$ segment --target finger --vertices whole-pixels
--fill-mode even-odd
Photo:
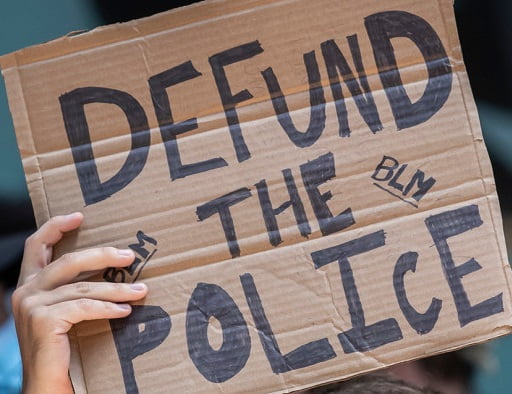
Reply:
[[[110,319],[126,317],[131,313],[131,306],[128,304],[118,304],[104,301],[82,298],[79,299],[67,301],[49,306],[45,308],[46,322],[52,326],[52,331],[57,334],[64,334],[68,332],[73,325],[86,320]],[[48,316],[52,317],[51,322]]]
[[[51,261],[51,256],[52,246],[56,244],[62,237],[64,233],[75,229],[79,227],[83,219],[83,215],[78,212],[67,215],[53,217],[26,240],[24,254],[20,275],[20,284],[22,284],[28,276],[32,275],[43,269]]]
[[[83,272],[106,269],[108,267],[123,267],[132,263],[135,257],[132,249],[118,249],[111,247],[103,247],[66,254],[49,265],[45,269],[39,273],[38,288],[49,290],[70,283]]]
[[[78,282],[63,286],[51,291],[41,294],[38,301],[45,305],[51,305],[67,301],[84,298],[113,302],[122,302],[135,301],[141,299],[146,296],[148,290],[146,285],[142,283],[127,284],[123,283],[89,282]]]

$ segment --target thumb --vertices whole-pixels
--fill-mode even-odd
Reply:
[[[22,284],[31,276],[37,273],[50,263],[52,256],[52,247],[63,237],[64,233],[71,231],[79,227],[83,220],[83,215],[79,211],[68,215],[56,216],[52,218],[43,225],[33,234],[26,240],[24,253],[18,286]]]

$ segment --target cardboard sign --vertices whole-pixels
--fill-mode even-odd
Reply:
[[[4,56],[1,61],[29,188],[39,225],[54,215],[80,210],[86,216],[81,230],[66,239],[59,253],[104,245],[133,248],[138,258],[128,269],[108,269],[97,280],[147,283],[151,291],[126,320],[83,322],[73,331],[73,382],[77,393],[240,392],[289,392],[493,338],[511,331],[510,275],[494,183],[458,43],[451,0],[429,1],[248,0],[244,1],[210,1],[138,21],[98,29]]]

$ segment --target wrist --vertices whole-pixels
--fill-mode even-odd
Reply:
[[[68,375],[62,376],[56,376],[53,374],[45,374],[31,373],[28,371],[24,371],[23,378],[23,385],[22,394],[73,394],[74,392]]]

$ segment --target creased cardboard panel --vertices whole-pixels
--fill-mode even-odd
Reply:
[[[239,258],[236,264],[229,260],[203,268],[147,280],[152,292],[146,303],[161,306],[173,317],[173,331],[159,350],[166,359],[162,366],[173,385],[180,385],[187,392],[206,392],[213,388],[197,384],[195,379],[183,380],[183,375],[194,368],[187,356],[187,350],[180,339],[185,322],[184,307],[189,301],[188,296],[197,284],[206,278],[218,284],[232,296],[248,321],[252,344],[251,359],[237,377],[223,384],[223,390],[243,392],[236,382],[247,378],[252,392],[272,392],[306,385],[309,379],[319,382],[329,380],[331,376],[346,377],[352,374],[379,368],[400,359],[404,360],[434,354],[444,348],[457,348],[464,343],[482,340],[508,330],[510,310],[508,306],[504,314],[493,317],[492,324],[496,326],[496,331],[483,334],[489,327],[489,322],[483,320],[461,328],[457,319],[449,288],[445,281],[439,259],[426,228],[420,227],[426,215],[406,220],[395,220],[366,227],[364,231],[354,230],[334,236],[335,240],[321,238],[299,247],[293,246]],[[386,245],[350,260],[368,324],[390,317],[396,318],[402,330],[404,339],[375,351],[345,354],[337,340],[339,332],[348,330],[351,326],[350,316],[346,308],[346,302],[336,263],[316,271],[308,257],[311,252],[370,233],[385,228]],[[252,275],[282,352],[286,353],[307,342],[326,337],[330,340],[338,356],[322,365],[322,369],[303,369],[280,375],[269,374],[268,365],[258,340],[258,331],[254,327],[238,277],[246,273]],[[403,317],[396,303],[392,282],[395,262],[404,251],[398,246],[398,242],[416,243],[419,258],[416,272],[408,274],[406,284],[411,303],[419,310],[426,310],[434,297],[444,301],[436,328],[430,333],[421,336],[411,328]],[[468,277],[464,283],[471,301],[475,304],[495,295],[496,289],[484,284],[491,282],[498,288],[507,288],[505,277],[499,282],[493,273],[501,268],[494,266],[493,253],[487,251],[487,240],[494,235],[478,229],[450,242],[454,257],[465,259],[470,244],[486,253],[480,253],[478,261],[484,267],[479,273]],[[145,386],[155,384],[153,368],[148,363],[151,359],[149,353],[134,361],[141,374],[137,376],[142,387],[151,387],[157,392],[165,392],[164,387]],[[97,327],[84,326],[85,336],[80,339],[84,349],[93,346],[103,334],[97,333]],[[85,364],[89,367],[90,378],[97,374],[95,366],[106,354],[86,352]],[[114,378],[108,374],[93,385],[92,393],[108,386],[106,381]],[[159,281],[165,281],[167,286],[154,295]],[[218,342],[220,333],[213,327],[213,337]],[[112,363],[116,362],[115,352],[109,352]],[[504,305],[509,304],[509,295],[504,293]],[[273,262],[272,271],[264,268],[269,262]],[[482,208],[483,221],[489,218]]]
[[[493,179],[460,53],[450,1],[393,1],[384,3],[343,1],[211,1],[132,23],[108,27],[25,50],[1,59],[27,178],[39,224],[54,215],[81,209],[85,215],[84,226],[63,243],[59,252],[105,245],[147,247],[144,263],[137,272],[107,272],[97,280],[145,280],[151,291],[139,310],[158,308],[169,318],[169,334],[160,326],[161,344],[126,360],[116,340],[136,323],[127,321],[120,331],[107,322],[84,322],[73,331],[74,357],[72,380],[78,392],[145,392],[167,392],[170,386],[184,392],[281,392],[292,391],[486,340],[510,331],[510,277]],[[383,86],[387,69],[379,68],[365,22],[370,15],[398,10],[419,16],[428,22],[446,50],[446,59],[424,59],[412,33],[391,40],[404,91],[412,103],[422,100],[433,79],[427,69],[444,62],[452,67],[449,95],[433,115],[402,129],[388,94],[398,86]],[[118,105],[95,102],[83,106],[100,183],[110,180],[129,158],[134,138],[150,138],[144,168],[122,189],[99,201],[87,202],[80,184],[61,105],[63,96],[83,87],[101,87],[124,92],[137,100],[147,119],[147,130],[138,129],[132,139],[128,117]],[[194,305],[193,294],[202,289],[221,289],[229,311],[239,311],[237,328],[246,327],[250,347],[239,345],[223,360],[241,367],[228,378],[214,375],[223,362],[213,363],[214,376],[199,367],[188,320]],[[362,64],[383,130],[370,130],[359,109],[361,96],[352,97],[346,79],[341,83],[350,135],[340,136],[339,106],[321,47],[333,39],[361,88],[361,73],[354,70]],[[319,138],[307,146],[296,146],[282,127],[264,77],[271,68],[286,99],[289,117],[298,130],[306,131],[313,111],[305,61],[314,58],[319,70],[314,88],[325,95],[325,125]],[[242,157],[230,132],[211,57],[242,44],[262,51],[223,68],[233,96],[246,89],[253,96],[236,105],[239,127],[250,156]],[[222,157],[224,166],[184,177],[170,173],[168,154],[156,114],[169,105],[175,124],[195,118],[198,126],[176,137],[181,161],[187,164]],[[282,355],[318,340],[332,350],[331,356],[300,367],[290,357],[281,368],[270,362],[260,338],[262,333]],[[389,337],[377,346],[350,351],[358,343],[343,344],[339,334],[391,319],[376,338]],[[190,78],[165,89],[169,103],[155,102],[148,80],[178,65],[189,68]],[[243,197],[229,211],[236,240],[229,241],[217,213],[205,215],[207,204],[232,192]],[[207,341],[214,355],[230,340],[223,314],[207,320]],[[348,258],[349,263],[318,263],[322,251],[357,243],[360,238],[368,249]],[[354,222],[334,231],[327,230],[328,217],[318,218],[319,204],[311,192],[317,193],[334,216],[349,209]],[[269,219],[262,210],[261,185],[265,185],[279,232],[268,230]],[[404,310],[403,295],[431,327],[414,325]],[[297,225],[297,212],[285,205],[293,190],[304,209],[302,221]],[[470,307],[461,307],[460,283],[472,307],[486,301],[489,307],[475,316]],[[445,230],[433,229],[432,219],[445,215],[450,225]],[[133,342],[156,322],[154,317],[138,325]],[[416,266],[397,274],[399,262],[417,256]],[[261,326],[263,317],[254,313],[259,302],[272,333]],[[438,234],[457,230],[444,243]],[[234,361],[247,351],[243,366]],[[360,48],[360,62],[354,54],[354,45]],[[432,96],[445,94],[440,87]],[[404,289],[396,290],[402,277]],[[75,152],[88,145],[74,146]],[[125,341],[125,349],[135,348]]]

